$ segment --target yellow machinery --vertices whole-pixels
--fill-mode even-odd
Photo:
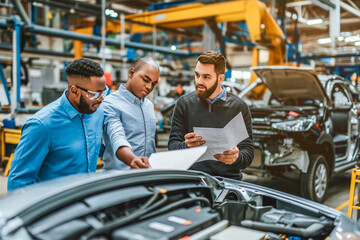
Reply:
[[[284,64],[285,50],[285,38],[283,33],[276,21],[267,10],[265,4],[257,0],[239,0],[235,1],[230,1],[207,4],[200,3],[196,3],[165,9],[130,15],[125,16],[126,26],[130,33],[139,33],[152,32],[154,28],[150,26],[155,26],[159,29],[164,28],[170,29],[196,27],[205,25],[206,19],[213,18],[217,22],[231,22],[246,21],[249,31],[251,41],[260,44],[265,40],[263,36],[267,37],[267,47],[269,54],[269,58],[268,65],[280,65]],[[120,33],[120,24],[112,22],[107,24],[107,32]],[[82,57],[82,45],[81,41],[75,41],[74,45],[75,53],[75,58]],[[254,47],[253,51],[252,66],[258,66],[259,62],[259,49]],[[76,32],[88,34],[92,35],[92,27],[77,29]],[[264,89],[258,89],[258,94],[261,95]],[[256,79],[255,74],[253,74],[250,82]]]
[[[355,196],[356,183],[360,183],[360,167],[352,169],[352,174],[350,186],[349,202],[348,207],[348,217],[352,218],[354,208],[355,209],[360,210],[359,199],[355,204],[354,202],[358,196]],[[360,216],[357,216],[358,219]]]
[[[7,176],[9,172],[11,164],[13,158],[13,154],[12,152],[10,156],[6,156],[5,152],[6,150],[6,144],[12,144],[17,145],[20,139],[21,135],[21,130],[19,129],[11,129],[3,128],[5,129],[0,129],[0,134],[1,140],[0,138],[1,148],[1,161],[7,161],[6,167],[4,172],[4,176]]]
[[[207,18],[214,17],[217,22],[227,22],[246,21],[249,30],[249,34],[252,42],[262,41],[261,36],[264,34],[268,36],[278,36],[271,39],[271,46],[269,49],[269,65],[280,65],[284,63],[285,49],[285,38],[282,31],[274,19],[267,10],[265,4],[257,0],[239,0],[237,1],[232,1],[208,4],[197,3],[173,8],[125,16],[125,20],[129,20],[166,28],[181,28],[203,26]],[[132,24],[130,28],[130,33],[149,32],[154,28],[136,24]],[[258,66],[258,49],[254,49],[252,66]]]

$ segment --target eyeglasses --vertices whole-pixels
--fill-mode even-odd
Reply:
[[[99,97],[103,97],[106,96],[109,89],[106,85],[106,90],[99,92],[94,92],[83,88],[79,86],[75,85],[78,88],[88,93],[85,95],[91,100],[95,100],[101,98]]]

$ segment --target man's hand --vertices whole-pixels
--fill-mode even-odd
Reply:
[[[194,132],[189,132],[191,133],[188,133],[184,136],[185,142],[186,145],[190,148],[201,146],[204,144],[205,144],[205,140],[204,139],[203,141],[201,136],[196,136]]]
[[[230,150],[226,151],[222,154],[218,154],[214,155],[215,158],[220,161],[228,165],[230,165],[234,163],[237,159],[239,156],[239,150],[237,146]]]
[[[131,148],[126,146],[122,146],[117,150],[116,155],[119,160],[123,161],[126,164],[132,169],[150,168],[150,166],[148,162],[148,158],[146,157],[141,157],[137,156],[133,153]]]
[[[130,167],[131,169],[135,169],[150,168],[149,161],[148,163],[148,158],[146,157],[137,157],[137,156],[131,160]]]

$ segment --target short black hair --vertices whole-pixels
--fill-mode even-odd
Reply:
[[[136,61],[133,67],[135,70],[136,71],[137,71],[142,68],[145,64],[148,64],[156,68],[160,71],[159,66],[155,60],[151,57],[148,56],[146,57],[141,58],[137,61]]]
[[[66,68],[66,72],[67,76],[76,76],[80,77],[89,78],[92,76],[101,77],[104,75],[104,72],[100,65],[96,62],[90,59],[83,58],[79,58],[69,62]]]

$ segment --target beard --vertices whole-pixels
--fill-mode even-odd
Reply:
[[[96,111],[92,111],[90,108],[90,104],[86,102],[83,96],[81,94],[80,99],[80,101],[78,107],[78,108],[80,112],[80,113],[85,114],[91,114]]]
[[[204,85],[200,85],[205,88],[205,89],[206,90],[202,91],[197,90],[197,86],[200,86],[198,85],[196,85],[196,95],[201,99],[205,99],[212,95],[216,89],[218,84],[218,79],[217,79],[213,86],[211,86],[208,90]]]

